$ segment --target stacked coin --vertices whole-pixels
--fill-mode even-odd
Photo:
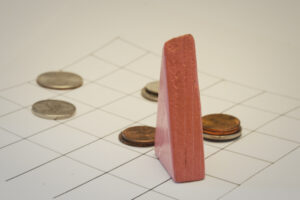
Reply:
[[[241,136],[241,129],[240,120],[237,118],[231,115],[223,114],[209,114],[211,115],[207,115],[202,118],[203,125],[204,139],[218,141],[226,141],[235,139]]]
[[[142,90],[141,93],[143,97],[151,101],[156,101],[158,100],[159,86],[159,81],[149,82]]]
[[[154,127],[146,126],[133,126],[135,127],[131,127],[124,130],[119,134],[119,140],[123,143],[127,145],[140,147],[144,147],[153,146],[154,144],[155,129]]]

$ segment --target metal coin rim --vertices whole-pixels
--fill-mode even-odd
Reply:
[[[233,134],[227,135],[214,135],[203,133],[203,138],[210,141],[228,141],[233,140],[238,138],[242,135],[241,131],[238,132]]]
[[[155,102],[159,101],[158,100],[158,95],[150,94],[152,93],[147,92],[146,88],[144,87],[141,92],[141,94],[145,99]]]
[[[159,87],[158,85],[158,90],[156,91],[151,90],[149,87],[149,85],[155,83],[156,84],[157,82],[159,86],[159,81],[154,81],[152,82],[151,82],[147,84],[146,85],[145,87],[146,91],[152,94],[154,94],[158,95],[159,91]]]
[[[121,142],[125,144],[130,146],[141,147],[147,147],[154,146],[154,141],[152,142],[135,142],[128,140],[125,138],[124,137],[122,131],[119,135],[119,138],[120,142]]]
[[[43,100],[35,102],[32,106],[32,110],[31,108],[32,113],[38,117],[45,119],[54,120],[59,120],[66,119],[72,117],[76,112],[76,108],[74,104],[73,106],[73,104],[66,101],[60,100],[47,99],[47,100]],[[47,114],[42,114],[38,112],[35,111],[34,106],[35,105],[38,103],[40,103],[46,101],[50,101],[48,100],[52,101],[54,101],[66,103],[70,105],[74,108],[74,112],[73,112],[70,114],[55,115]]]
[[[74,89],[79,87],[83,85],[83,78],[77,74],[71,72],[59,71],[49,71],[51,72],[46,72],[41,74],[37,77],[36,81],[40,86],[45,88],[59,90],[63,90]],[[53,86],[49,85],[43,83],[43,81],[41,81],[41,77],[46,75],[50,73],[66,73],[71,74],[78,77],[80,79],[80,83],[76,84],[78,85],[70,86],[61,86],[57,85]]]
[[[241,126],[240,126],[235,129],[228,131],[215,131],[203,129],[203,132],[207,134],[216,135],[228,135],[236,133],[240,131],[241,131],[242,127],[241,129]]]

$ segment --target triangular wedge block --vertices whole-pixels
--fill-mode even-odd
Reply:
[[[157,124],[155,138],[155,153],[158,158],[175,182],[183,182],[194,181],[204,179],[205,174],[204,165],[203,134],[199,91],[196,59],[194,39],[191,35],[186,35],[172,39],[166,42],[164,46],[160,78],[160,85],[158,103]]]

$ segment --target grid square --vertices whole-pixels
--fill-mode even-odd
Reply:
[[[294,117],[295,118],[300,120],[300,107],[286,114],[286,116]]]
[[[154,191],[150,191],[146,193],[135,199],[138,200],[174,200],[173,198],[165,196],[165,195],[158,193]]]
[[[267,112],[266,112],[249,107],[241,105],[238,105],[227,111],[225,113],[236,116],[237,117],[241,120],[241,126],[246,128],[249,129],[254,130],[258,128],[269,121],[277,117],[279,115]]]
[[[5,199],[52,199],[54,196],[64,192],[67,190],[77,186],[82,183],[103,173],[99,171],[86,166],[65,157],[62,157],[38,168],[22,176],[22,177],[8,183],[6,187],[5,193],[7,193]],[[0,194],[0,196],[4,194]]]
[[[6,100],[0,97],[0,116],[2,116],[3,115],[11,112],[21,108],[22,107],[16,104]]]
[[[19,105],[28,106],[33,104],[38,101],[46,99],[52,97],[56,96],[57,94],[54,93],[37,86],[31,85],[33,84],[26,83],[26,84],[16,87],[0,92],[0,95],[10,100],[19,104]]]
[[[70,92],[65,96],[76,99],[87,104],[95,107],[99,107],[108,103],[123,96],[124,94],[115,91],[102,86],[95,84],[91,83],[87,85],[76,90]]]
[[[145,51],[138,48],[123,41],[118,39],[96,52],[95,53],[96,56],[103,59],[115,64],[118,66],[124,66],[129,63],[131,62],[140,56],[146,53]]]
[[[300,150],[299,148],[292,152],[272,165],[255,176],[222,198],[222,200],[240,200],[242,197],[250,200],[255,199],[286,199],[286,198],[295,200],[299,199],[300,192],[299,189],[299,179],[300,173],[299,169],[300,165]]]
[[[38,117],[33,114],[32,113],[30,109],[22,109],[22,110],[4,116],[4,117],[0,118],[0,126],[22,137],[27,137],[31,135],[51,127],[58,125],[58,122],[53,120],[43,119]]]
[[[201,199],[210,200],[214,200],[220,197],[231,190],[236,187],[236,185],[208,176],[206,176],[204,180],[192,182],[182,183],[176,183],[171,180],[161,185],[154,189],[154,190],[180,200],[197,200]]]
[[[155,127],[156,127],[157,114],[154,114],[138,122],[144,125]]]
[[[260,132],[265,133],[270,135],[279,137],[285,139],[293,141],[300,143],[300,121],[295,119],[290,118],[283,116],[272,121],[259,129],[258,128],[258,132]]]
[[[227,100],[238,103],[256,95],[260,93],[262,91],[255,89],[253,89],[236,84],[226,81],[224,81],[207,89],[203,90],[202,94],[209,96],[220,98],[226,100]]]
[[[115,177],[108,174],[102,176],[64,195],[56,199],[61,200],[97,200],[105,198],[105,199],[120,200],[128,199],[132,199],[146,191],[146,189],[130,183]]]
[[[211,97],[205,96],[201,96],[201,111],[203,116],[208,114],[219,113],[223,112],[224,110],[233,106],[234,104],[230,102],[218,99]]]
[[[150,151],[146,154],[144,155],[150,156],[156,159],[157,159],[156,155],[155,154],[155,150],[154,149]]]
[[[221,149],[205,144],[204,145],[204,150],[205,158],[209,157],[211,155],[216,152],[220,150]]]
[[[124,117],[134,121],[138,121],[145,117],[146,117],[156,112],[157,112],[157,103],[144,100],[144,101],[138,98],[130,96],[128,96],[113,103],[103,107],[102,109]]]
[[[283,140],[273,137],[256,133],[255,132],[244,138],[227,147],[226,149],[244,154],[251,156],[271,162],[274,162],[298,146],[298,144]]]
[[[12,177],[31,169],[58,156],[58,154],[27,141],[24,140],[22,141],[6,147],[0,151],[0,161],[1,159],[0,168],[0,181],[5,180]]]
[[[111,76],[104,77],[104,78],[97,81],[96,82],[100,84],[105,86],[110,87],[119,91],[124,92],[128,94],[132,93],[141,89],[149,82],[154,81],[148,78],[147,78],[126,70],[119,70],[109,75]]]
[[[92,56],[88,56],[88,57],[70,66],[65,70],[67,70],[71,72],[79,74],[86,80],[93,81],[106,75],[119,68],[111,64],[104,62],[101,60]]]
[[[120,129],[132,123],[131,121],[112,115],[100,110],[96,110],[92,112],[91,112],[79,117],[69,121],[66,124],[88,133],[89,133],[98,137],[103,137]]]
[[[70,157],[76,160],[80,161],[96,168],[103,171],[108,171],[124,163],[129,161],[134,158],[140,155],[139,153],[135,152],[119,146],[103,140],[100,140],[87,146],[81,149],[75,151],[67,155]]]
[[[138,73],[152,78],[155,80],[159,80],[160,78],[161,59],[161,58],[155,55],[151,54],[148,54],[144,56],[126,66],[126,68],[134,71]]]
[[[221,81],[221,79],[211,76],[208,75],[200,72],[198,74],[198,79],[200,91],[203,89],[204,89],[212,85],[217,83],[217,82]]]
[[[166,171],[158,160],[147,156],[142,156],[126,164],[121,167],[114,170],[110,172],[112,174],[143,186],[147,188],[151,188],[169,179],[170,177]]]
[[[96,137],[92,136],[70,127],[64,125],[60,125],[45,131],[41,133],[30,138],[30,140],[54,150],[64,154],[77,148],[88,143],[93,141],[97,139]]]
[[[298,101],[284,97],[268,93],[264,93],[251,99],[243,103],[243,104],[259,108],[265,110],[277,113],[282,114],[300,105],[300,101]]]
[[[234,153],[223,150],[210,157],[206,161],[206,174],[216,177],[238,184],[240,184],[246,180],[250,177],[264,168],[270,163],[259,160],[254,159],[249,157]]]
[[[14,135],[5,130],[1,129],[0,130],[0,148],[7,145],[12,143],[21,139],[21,138]]]

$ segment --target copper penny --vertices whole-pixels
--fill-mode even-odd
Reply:
[[[119,134],[119,140],[123,143],[131,146],[144,147],[153,146],[154,144],[155,129],[154,127],[146,126],[133,126],[135,127],[131,127],[124,130]]]
[[[38,76],[37,81],[38,84],[43,87],[51,89],[63,90],[66,89],[72,89],[80,87],[83,83],[83,81],[82,77],[76,74],[69,72],[58,71],[56,72],[47,72],[42,74]]]
[[[202,118],[203,126],[203,130],[211,132],[218,132],[226,134],[226,133],[231,134],[234,132],[235,132],[239,131],[240,127],[240,120],[237,118],[231,115],[225,114],[211,114],[207,115]]]

